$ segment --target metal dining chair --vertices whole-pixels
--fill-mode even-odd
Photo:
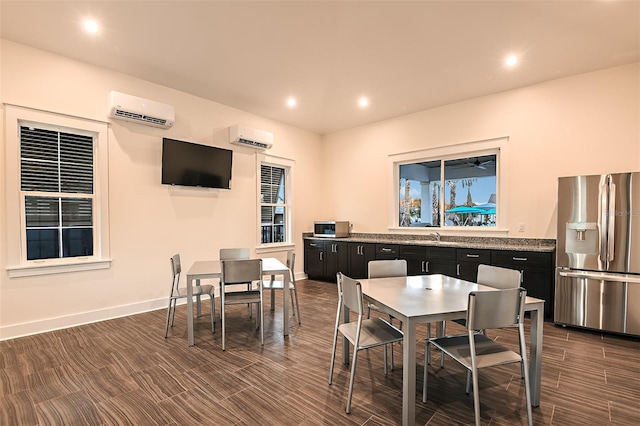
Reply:
[[[262,259],[242,259],[240,260],[221,260],[221,287],[220,291],[221,307],[222,350],[226,351],[226,313],[225,306],[237,304],[258,304],[257,309],[256,328],[260,328],[261,344],[264,345],[264,327],[263,298],[263,290],[260,284],[262,277]],[[229,291],[232,286],[247,286],[240,290],[235,290]],[[256,281],[259,285],[253,285]]]
[[[295,253],[293,249],[287,252],[286,266],[289,268],[290,274],[290,280],[287,285],[287,279],[279,280],[274,280],[273,276],[268,280],[263,280],[262,282],[264,290],[270,290],[270,306],[272,311],[274,310],[275,298],[275,290],[284,290],[286,285],[286,287],[290,293],[290,297],[293,311],[295,316],[297,314],[298,323],[301,324],[301,320],[300,311],[296,288],[295,275],[294,271],[295,263]]]
[[[373,260],[368,262],[368,278],[407,277],[407,263],[405,259],[398,259],[388,260]],[[394,317],[383,309],[380,308],[374,304],[368,302],[367,307],[367,318],[370,318],[370,311],[373,310],[388,315],[389,321],[391,324]],[[394,359],[393,344],[390,344],[391,354],[391,370],[394,370]],[[400,328],[402,327],[402,323],[400,323]]]
[[[165,329],[165,339],[168,335],[169,327],[173,327],[174,323],[177,300],[187,297],[187,287],[180,288],[179,284],[181,272],[181,262],[179,253],[171,257],[172,279]],[[196,297],[197,309],[197,316],[201,316],[201,296],[206,295],[210,297],[211,320],[212,332],[215,332],[215,304],[214,287],[210,285],[193,286],[193,296]]]
[[[403,341],[403,333],[383,318],[363,319],[364,313],[363,295],[360,283],[338,272],[337,276],[338,298],[338,306],[336,316],[328,385],[332,384],[338,334],[339,332],[354,346],[346,409],[346,413],[350,413],[358,352],[362,350],[380,346],[384,347],[384,373],[387,374],[387,344]],[[357,320],[353,322],[339,323],[345,307],[352,311],[357,313]]]
[[[222,262],[222,260],[241,260],[250,258],[250,250],[247,248],[221,248],[219,251],[219,258]],[[249,317],[252,318],[252,306],[250,303],[248,306],[249,313]],[[251,289],[248,285],[247,290]]]
[[[468,299],[468,307],[466,320],[468,334],[464,335],[437,337],[427,340],[426,352],[430,351],[433,345],[468,370],[466,392],[470,392],[470,382],[472,382],[474,403],[475,425],[480,426],[480,412],[478,374],[480,369],[512,363],[520,363],[523,374],[527,408],[528,426],[532,426],[531,400],[528,367],[527,352],[523,325],[526,294],[525,288],[509,288],[490,291],[483,291],[471,292]],[[476,330],[499,329],[517,328],[519,340],[519,353],[511,350],[491,339],[482,333],[477,333]],[[425,364],[423,383],[423,402],[427,401],[427,369]]]
[[[478,267],[476,283],[479,284],[499,289],[518,288],[522,282],[522,275],[521,271],[506,268],[483,264],[479,264]],[[466,327],[466,319],[460,319],[452,321],[458,324]],[[443,321],[443,335],[446,335],[446,322]],[[441,367],[444,366],[444,354],[441,358]],[[478,330],[475,332],[485,332],[482,330]]]

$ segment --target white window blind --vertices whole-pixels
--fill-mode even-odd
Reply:
[[[24,210],[26,253],[26,259],[30,260],[93,256],[94,252],[94,136],[31,126],[20,126],[20,192]]]

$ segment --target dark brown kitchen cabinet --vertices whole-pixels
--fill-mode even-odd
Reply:
[[[337,272],[342,272],[346,274],[348,269],[348,258],[347,243],[333,240],[305,240],[304,260],[305,272],[310,279],[335,282]]]
[[[341,272],[348,275],[348,246],[347,242],[341,241],[325,241],[325,279],[328,281],[336,282],[336,276],[338,272]]]
[[[407,260],[407,271],[409,275],[434,274],[440,274],[452,276],[456,276],[456,249],[449,247],[435,247],[413,246],[400,246],[399,258]]]
[[[354,279],[363,279],[368,277],[368,262],[376,258],[376,244],[372,243],[358,243],[350,242],[348,245],[348,257],[349,261],[348,276]]]
[[[519,270],[522,272],[522,286],[527,290],[527,295],[545,300],[545,318],[553,318],[554,294],[553,288],[554,280],[554,253],[546,252],[516,251],[508,250],[492,250],[491,255],[491,263],[496,266]]]
[[[491,265],[491,250],[475,249],[456,249],[457,257],[457,272],[456,276],[459,278],[467,281],[476,282],[477,276],[478,265],[483,264]]]
[[[324,280],[325,274],[325,245],[326,241],[318,240],[305,240],[304,245],[304,271],[310,279]]]

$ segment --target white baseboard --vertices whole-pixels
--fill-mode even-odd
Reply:
[[[0,341],[5,340],[72,327],[116,318],[150,311],[167,307],[167,298],[157,299],[93,311],[86,312],[58,317],[11,325],[0,327]],[[186,299],[180,302],[186,303]]]

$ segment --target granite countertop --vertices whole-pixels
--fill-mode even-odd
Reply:
[[[425,235],[381,234],[351,234],[350,237],[336,238],[331,238],[313,237],[313,233],[303,233],[303,239],[332,240],[348,242],[373,243],[428,246],[481,249],[508,250],[543,252],[551,252],[555,251],[556,243],[554,239],[535,239],[513,238],[477,237],[442,236],[440,243]]]

